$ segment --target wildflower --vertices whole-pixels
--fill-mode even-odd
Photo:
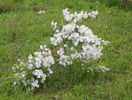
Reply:
[[[36,80],[31,83],[32,88],[30,89],[38,88],[39,87],[38,80]]]
[[[97,69],[101,70],[103,72],[109,71],[109,68],[108,68],[104,66],[99,66]]]
[[[38,14],[44,14],[46,12],[44,10],[40,10],[39,12],[38,10]]]
[[[42,78],[47,76],[42,72],[44,71],[40,70],[37,70],[37,69],[33,71],[32,74],[36,76],[38,77],[36,78]]]

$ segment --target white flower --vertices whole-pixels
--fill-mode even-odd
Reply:
[[[13,85],[15,86],[17,83],[18,82],[14,82]]]
[[[71,57],[64,54],[66,53],[64,52],[63,48],[60,48],[57,52],[57,53],[60,57],[58,60],[59,64],[64,66],[72,64]]]
[[[28,58],[28,60],[32,60],[33,59],[32,55],[29,55]]]
[[[44,49],[43,45],[40,45],[40,49],[43,50]]]
[[[37,70],[37,69],[33,71],[32,74],[36,76],[38,77],[36,78],[45,78],[46,76],[43,72],[42,70]]]
[[[49,61],[48,59],[48,61],[53,65],[55,62],[53,57],[52,56],[48,56]]]
[[[97,15],[100,13],[97,11],[93,11],[87,15],[91,16],[89,17],[96,18],[96,14]]]
[[[77,53],[71,54],[72,59],[74,59],[81,58],[81,54],[76,52]]]
[[[49,74],[53,74],[53,71],[49,68],[48,67]]]
[[[57,26],[57,22],[52,21],[51,24],[51,25],[53,28],[53,30],[56,30]]]
[[[100,69],[102,72],[110,71],[108,70],[110,69],[104,66],[100,66],[96,68]]]
[[[44,14],[46,12],[43,10],[41,10],[37,13],[40,14]]]
[[[28,69],[30,69],[30,70],[34,68],[33,64],[28,64]]]
[[[39,87],[38,80],[36,80],[31,83],[32,89],[37,88]]]
[[[73,45],[70,49],[73,51],[74,49]]]
[[[64,47],[68,47],[69,46],[65,44]]]
[[[57,54],[61,56],[62,54],[63,56],[65,52],[64,52],[63,48],[60,48],[57,52]]]

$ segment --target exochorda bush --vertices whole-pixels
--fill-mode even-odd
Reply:
[[[67,10],[69,9],[67,8],[63,10],[64,19],[66,24],[62,25],[63,26],[59,29],[57,26],[57,22],[52,21],[51,25],[53,28],[53,37],[51,37],[51,43],[52,47],[57,49],[55,52],[54,49],[52,49],[52,50],[45,45],[41,45],[40,48],[40,50],[31,55],[31,53],[28,57],[27,61],[19,60],[20,63],[18,65],[14,65],[12,68],[14,72],[14,85],[21,84],[28,88],[30,90],[36,89],[41,87],[44,83],[47,77],[56,72],[51,69],[54,67],[54,64],[61,65],[59,66],[66,67],[73,64],[77,60],[78,60],[82,63],[87,63],[91,60],[95,60],[101,57],[102,53],[101,52],[103,48],[103,45],[105,45],[109,43],[108,41],[105,41],[93,34],[92,30],[87,27],[88,26],[82,25],[78,25],[77,23],[81,21],[83,19],[92,18],[96,18],[96,16],[98,13],[98,11],[93,11],[89,13],[87,12],[81,11],[80,13],[74,12],[75,13],[71,13]],[[109,69],[103,66],[100,66],[95,69],[100,70],[103,72],[108,71]],[[89,67],[90,71],[92,68],[93,67]]]

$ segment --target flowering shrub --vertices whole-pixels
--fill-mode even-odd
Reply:
[[[105,41],[93,34],[92,30],[87,27],[88,26],[82,25],[78,25],[77,23],[83,19],[86,19],[90,17],[92,18],[96,18],[96,16],[98,13],[98,11],[93,11],[90,13],[82,11],[80,13],[74,12],[75,13],[71,13],[67,10],[69,9],[67,8],[63,10],[63,12],[65,23],[60,29],[57,26],[57,22],[52,21],[51,26],[52,24],[53,30],[53,37],[51,37],[51,41],[52,49],[51,48],[47,48],[45,44],[44,47],[42,44],[40,47],[40,51],[36,52],[32,55],[29,55],[27,61],[19,60],[20,64],[12,67],[14,71],[14,85],[18,84],[22,84],[27,87],[31,90],[37,88],[38,88],[43,84],[47,77],[54,73],[52,69],[53,65],[56,64],[66,67],[72,64],[77,60],[78,60],[85,63],[91,60],[94,60],[100,58],[102,54],[101,52],[103,48],[103,45],[105,45],[109,43],[108,41]],[[102,70],[102,72],[108,71],[109,69],[103,66],[100,66],[95,69]]]

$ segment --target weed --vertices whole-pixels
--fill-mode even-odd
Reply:
[[[7,4],[0,4],[0,13],[3,13],[11,11],[13,8],[11,5]]]

